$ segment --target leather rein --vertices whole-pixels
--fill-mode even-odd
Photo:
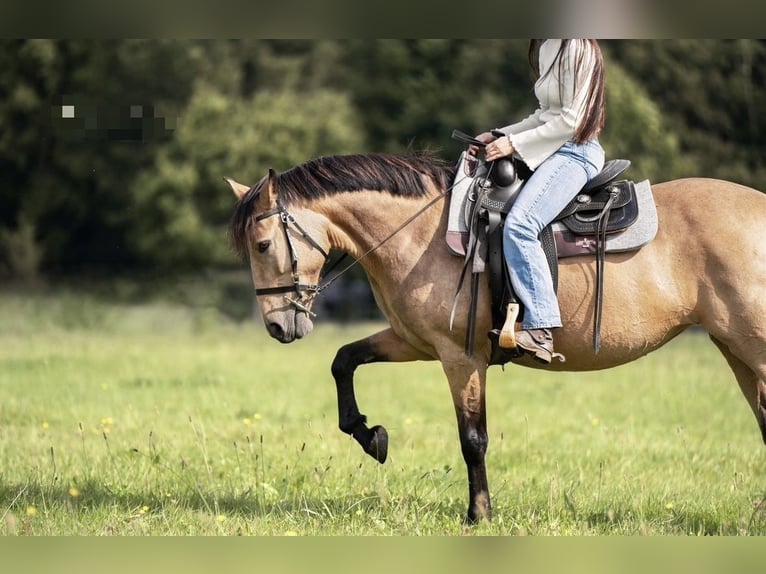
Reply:
[[[319,243],[310,236],[280,202],[276,207],[255,216],[256,222],[278,215],[280,216],[290,255],[293,284],[289,285],[263,288],[255,288],[255,295],[269,295],[294,292],[297,297],[293,300],[286,295],[282,296],[290,305],[312,317],[316,316],[307,306],[324,290],[367,256],[387,242],[420,216],[423,212],[448,195],[458,182],[457,177],[454,182],[417,212],[409,218],[384,239],[357,258],[328,281],[322,282],[320,277],[320,284],[309,284],[301,283],[298,268],[298,260],[290,228],[291,224],[311,246],[319,251],[325,257],[325,261],[329,258],[329,254],[323,249]],[[451,137],[456,140],[475,145],[481,148],[487,146],[484,142],[477,140],[458,130],[453,130]],[[349,254],[344,254],[322,275],[326,276]]]
[[[294,292],[297,296],[294,300],[286,295],[282,296],[290,305],[312,317],[317,316],[307,306],[324,290],[367,256],[386,243],[421,215],[425,211],[447,195],[458,182],[456,181],[409,218],[384,239],[357,258],[329,280],[322,282],[320,277],[320,284],[311,284],[301,283],[298,267],[298,259],[291,230],[292,225],[308,243],[325,257],[325,261],[329,258],[329,254],[309,234],[286,209],[282,204],[278,203],[276,207],[255,216],[256,222],[278,215],[284,231],[291,260],[292,285],[287,285],[262,288],[255,288],[255,295],[269,295]],[[332,265],[322,276],[326,276],[349,254],[345,254]]]

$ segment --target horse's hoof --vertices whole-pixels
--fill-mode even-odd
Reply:
[[[368,454],[380,463],[384,463],[387,457],[388,443],[388,435],[386,430],[383,426],[377,425],[370,429],[372,433],[372,436],[365,451]]]

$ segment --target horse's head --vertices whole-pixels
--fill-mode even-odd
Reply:
[[[282,343],[289,343],[306,335],[313,327],[310,308],[329,247],[324,217],[305,209],[297,208],[288,210],[278,199],[277,174],[269,169],[269,174],[253,187],[249,188],[230,179],[225,178],[239,200],[231,224],[231,236],[235,249],[249,260],[260,311],[269,334]]]

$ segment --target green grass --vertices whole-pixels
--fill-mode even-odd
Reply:
[[[47,296],[14,293],[0,294],[0,533],[28,535],[88,534],[153,535],[362,535],[551,534],[766,535],[766,455],[757,425],[722,357],[703,333],[687,333],[653,355],[621,368],[590,374],[549,374],[512,366],[490,369],[488,396],[490,444],[487,461],[495,520],[469,529],[461,523],[467,504],[467,481],[446,381],[437,362],[364,366],[357,371],[357,398],[370,423],[386,425],[390,435],[389,461],[380,466],[337,428],[335,394],[329,367],[337,347],[381,328],[371,323],[344,327],[321,321],[308,339],[286,347],[269,339],[259,322],[235,323],[209,308],[194,308],[166,303],[119,305],[69,291]]]

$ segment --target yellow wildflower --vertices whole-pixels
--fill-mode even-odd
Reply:
[[[69,491],[69,495],[74,498],[75,498],[79,497],[80,493],[79,489],[73,486],[74,487],[70,487]]]
[[[29,516],[33,516],[36,515],[37,511],[37,509],[33,506],[29,505],[26,510],[26,514]]]

